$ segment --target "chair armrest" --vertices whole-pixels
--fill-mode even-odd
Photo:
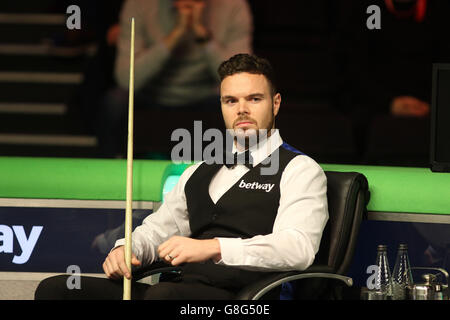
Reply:
[[[333,270],[327,266],[321,266],[315,265],[303,271],[294,271],[272,274],[242,289],[234,299],[241,300],[259,300],[264,294],[286,282],[303,279],[312,278],[332,279],[342,281],[348,286],[352,286],[353,282],[352,278],[333,273]]]
[[[133,281],[138,281],[142,279],[155,274],[164,273],[176,272],[181,270],[180,267],[176,267],[170,266],[166,263],[162,262],[156,262],[152,264],[138,269],[137,269],[132,272],[132,275]]]

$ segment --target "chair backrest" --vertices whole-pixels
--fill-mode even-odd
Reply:
[[[324,231],[317,259],[316,261],[328,264],[336,274],[345,274],[349,268],[354,252],[359,229],[363,216],[366,212],[366,207],[370,198],[370,194],[366,177],[362,174],[357,172],[342,172],[326,171],[328,191],[327,189],[329,216],[329,221]]]

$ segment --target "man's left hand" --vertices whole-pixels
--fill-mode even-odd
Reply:
[[[174,236],[159,246],[158,251],[160,258],[174,266],[184,263],[189,263],[202,262],[211,259],[216,262],[221,259],[220,250],[220,242],[216,239],[199,240],[186,237]]]

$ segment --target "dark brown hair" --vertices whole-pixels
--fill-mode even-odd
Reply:
[[[269,83],[272,95],[273,97],[277,92],[273,68],[268,60],[255,55],[245,54],[236,54],[229,59],[221,63],[218,69],[218,73],[221,81],[222,81],[227,77],[238,73],[245,72],[253,74],[259,74],[264,75],[267,79]]]

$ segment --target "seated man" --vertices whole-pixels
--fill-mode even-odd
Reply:
[[[173,266],[180,266],[182,271],[177,278],[153,285],[132,283],[132,299],[232,299],[240,289],[272,272],[291,270],[304,270],[312,264],[319,247],[323,231],[328,219],[327,190],[326,176],[320,166],[313,160],[282,141],[280,134],[275,128],[275,120],[281,104],[281,95],[277,93],[273,78],[273,70],[267,60],[245,54],[239,54],[220,64],[219,71],[221,82],[221,108],[226,128],[236,133],[233,149],[234,154],[247,154],[252,163],[230,165],[224,162],[208,164],[205,160],[186,168],[175,188],[167,194],[161,207],[154,213],[149,215],[132,233],[133,266],[147,265],[162,260]],[[126,266],[124,258],[124,238],[117,241],[103,264],[104,271],[109,279],[82,277],[80,290],[68,290],[66,286],[67,276],[59,276],[43,280],[36,291],[36,299],[72,298],[79,299],[121,299],[123,291],[123,277],[131,278],[131,272]],[[278,168],[270,174],[263,174],[262,170],[273,157],[277,157]]]

